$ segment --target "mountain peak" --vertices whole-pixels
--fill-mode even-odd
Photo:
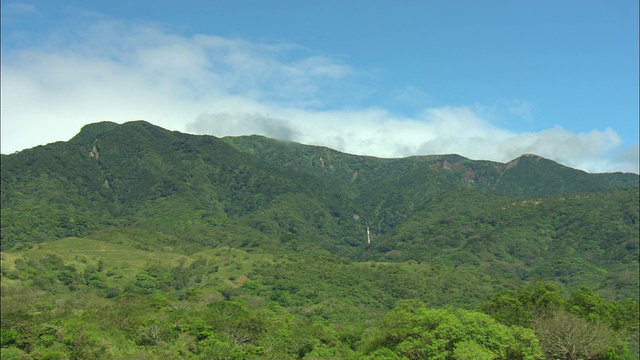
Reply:
[[[524,153],[526,154],[522,154],[519,158],[526,158],[524,157],[534,158],[539,160],[541,159],[545,159],[545,158],[536,154],[530,153]]]
[[[87,134],[93,134],[113,130],[117,128],[123,127],[150,128],[166,130],[164,128],[160,127],[149,122],[145,120],[134,120],[132,121],[128,121],[121,124],[115,122],[109,121],[104,121],[88,124],[82,127],[78,135]]]
[[[88,124],[86,125],[81,128],[80,133],[90,133],[99,132],[107,130],[110,130],[119,126],[117,123],[109,121],[101,121],[103,122],[99,122]]]
[[[558,166],[567,167],[553,160],[548,159],[536,154],[530,153],[525,153],[514,159],[510,161],[505,164],[505,170],[508,170],[519,164],[523,161],[528,163],[544,161],[550,164],[554,164]]]

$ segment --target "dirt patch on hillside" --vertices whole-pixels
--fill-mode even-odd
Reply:
[[[247,278],[249,277],[244,275],[239,277],[234,282],[230,280],[226,280],[225,282],[229,285],[233,287],[239,287],[250,278]]]

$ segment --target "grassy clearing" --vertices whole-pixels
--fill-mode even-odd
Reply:
[[[249,253],[242,250],[226,247],[209,249],[189,255],[177,252],[140,250],[130,246],[91,239],[71,237],[50,242],[38,244],[28,249],[18,250],[13,250],[2,252],[2,264],[3,272],[8,273],[16,270],[15,264],[16,260],[21,258],[25,260],[39,259],[49,254],[53,254],[61,258],[66,265],[71,265],[81,272],[90,267],[101,266],[106,275],[109,286],[122,287],[131,282],[148,267],[154,265],[165,267],[189,266],[197,260],[206,260],[210,271],[204,276],[201,285],[215,292],[229,286],[238,287],[251,276],[252,269],[264,263],[274,263],[276,256],[268,254]],[[17,285],[20,281],[3,277],[3,283],[10,286]]]

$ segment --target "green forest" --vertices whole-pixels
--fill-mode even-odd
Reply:
[[[534,155],[524,155],[506,164],[447,155],[386,159],[350,155],[330,149],[253,136],[220,138],[171,132],[140,120],[120,125],[106,122],[87,125],[73,139],[2,156],[1,209],[1,358],[11,359],[638,359],[638,306],[639,178],[637,174],[589,174]]]

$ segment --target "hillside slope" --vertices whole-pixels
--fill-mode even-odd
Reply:
[[[330,149],[251,136],[220,139],[168,131],[142,121],[121,124],[101,123],[87,125],[73,139],[2,156],[2,250],[71,236],[92,238],[146,248],[169,246],[184,253],[194,253],[207,248],[229,246],[268,253],[334,254],[354,260],[413,261],[445,264],[457,268],[473,269],[524,281],[539,277],[560,281],[571,287],[595,282],[613,297],[625,297],[633,292],[638,281],[638,174],[589,174],[534,155],[524,155],[506,164],[471,160],[455,155],[420,156],[398,159],[383,159],[345,154]],[[367,243],[367,227],[373,236],[371,245]]]

